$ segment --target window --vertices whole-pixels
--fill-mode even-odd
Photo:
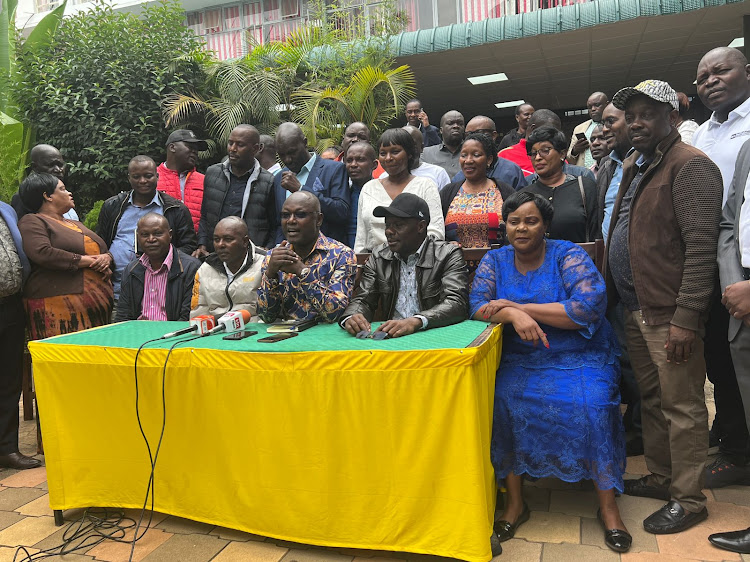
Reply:
[[[238,29],[242,28],[242,20],[240,10],[240,6],[231,6],[224,9],[224,30]]]
[[[203,17],[203,12],[193,12],[187,14],[187,27],[193,30],[197,36],[201,36],[204,34]]]
[[[205,29],[206,33],[216,33],[221,31],[221,10],[219,7],[218,9],[206,10],[204,16],[204,21]]]

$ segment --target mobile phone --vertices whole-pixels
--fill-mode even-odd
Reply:
[[[221,339],[225,340],[241,340],[248,337],[258,334],[258,330],[244,330],[226,335]]]
[[[299,333],[289,332],[287,333],[279,333],[256,340],[260,343],[273,343],[294,337]]]
[[[581,132],[577,133],[576,132],[576,137],[580,140],[586,139],[586,137],[585,133]]]

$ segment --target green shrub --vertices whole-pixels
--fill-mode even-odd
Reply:
[[[35,127],[37,141],[51,144],[60,149],[68,164],[68,180],[83,211],[92,207],[95,201],[106,198],[127,187],[126,173],[128,161],[137,154],[147,154],[158,162],[164,158],[167,132],[161,117],[161,100],[172,91],[184,89],[191,81],[191,65],[174,63],[175,58],[187,55],[200,47],[200,41],[191,30],[184,26],[184,12],[179,2],[169,1],[145,7],[139,16],[129,12],[116,12],[102,0],[98,0],[92,9],[64,19],[48,46],[33,50],[20,48],[17,55],[18,77],[13,86],[13,97],[17,100],[25,120]]]
[[[100,212],[104,202],[104,200],[98,200],[93,206],[93,207],[86,215],[83,222],[85,226],[89,228],[90,230],[95,231],[98,224],[98,220]]]

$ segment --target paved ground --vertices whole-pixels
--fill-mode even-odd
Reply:
[[[603,544],[601,531],[596,520],[596,496],[590,486],[565,484],[555,480],[542,480],[527,486],[527,497],[532,513],[531,520],[520,528],[516,538],[504,544],[504,553],[495,561],[550,562],[642,562],[733,561],[750,562],[750,556],[743,556],[716,549],[705,538],[712,532],[744,528],[750,525],[750,487],[732,487],[708,492],[710,517],[706,522],[682,534],[656,537],[642,531],[641,520],[662,505],[660,501],[622,496],[618,501],[623,517],[635,539],[631,552],[621,556],[609,551]],[[134,560],[149,562],[271,562],[366,561],[379,562],[412,561],[435,562],[445,560],[436,557],[344,549],[328,549],[265,538],[178,518],[155,514],[152,527],[136,546]],[[18,545],[26,545],[31,554],[60,544],[65,527],[56,528],[48,504],[45,468],[19,472],[0,469],[0,562],[12,561]],[[129,545],[107,541],[78,554],[47,559],[71,562],[94,561],[126,561],[130,551]],[[36,448],[35,423],[21,421],[21,451],[32,455]],[[646,470],[643,457],[631,457],[627,472],[632,476],[643,475]],[[66,511],[66,519],[73,520],[81,511]],[[708,388],[707,395],[712,410],[712,394]]]

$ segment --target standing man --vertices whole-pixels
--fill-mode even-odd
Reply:
[[[251,125],[240,124],[230,134],[227,145],[228,158],[226,162],[212,165],[207,170],[204,185],[204,193],[198,237],[199,248],[193,253],[193,257],[204,257],[213,251],[213,231],[219,220],[228,216],[239,216],[246,222],[250,238],[256,246],[267,247],[273,244],[277,217],[273,188],[273,176],[263,168],[255,157],[260,148],[260,136],[256,128]]]
[[[623,162],[632,151],[624,112],[609,103],[602,114],[603,135],[613,149],[601,164],[596,180],[598,190],[600,217],[604,242],[607,243],[613,208],[618,194],[623,172]],[[627,456],[643,455],[643,445],[641,419],[641,405],[640,394],[628,353],[624,325],[625,311],[620,301],[610,308],[607,315],[620,344],[621,352],[619,359],[621,370],[620,388],[622,400],[627,406],[623,420],[628,437],[626,443]]]
[[[619,194],[614,207],[608,240],[607,279],[611,304],[619,297],[627,311],[625,321],[627,347],[641,394],[644,452],[649,474],[639,479],[625,481],[625,494],[661,499],[669,502],[644,520],[644,530],[656,534],[680,533],[707,518],[706,499],[702,489],[708,442],[707,412],[704,395],[705,363],[703,356],[703,332],[716,274],[716,250],[722,186],[720,170],[702,152],[680,141],[674,125],[678,115],[677,93],[665,82],[649,79],[633,87],[621,89],[614,97],[613,105],[624,111],[630,139],[636,151],[625,163]]]
[[[516,190],[520,190],[527,185],[524,173],[518,165],[504,158],[497,158],[487,173],[488,177],[493,178],[512,187]],[[482,133],[490,135],[495,142],[498,135],[495,122],[490,117],[479,115],[471,119],[467,124],[465,130],[465,134],[475,133]],[[453,182],[463,181],[466,178],[461,170],[452,179]],[[524,132],[528,122],[528,119],[524,119]],[[527,104],[521,107],[532,107]]]
[[[19,401],[22,389],[22,365],[24,349],[26,316],[22,301],[22,291],[23,283],[30,272],[30,264],[23,251],[21,236],[17,226],[17,216],[11,206],[0,201],[0,353],[5,364],[0,371],[0,467],[20,470],[39,467],[42,463],[37,459],[19,453],[18,442],[19,418]]]
[[[112,278],[114,291],[114,303],[113,318],[116,314],[120,293],[122,274],[126,266],[137,256],[136,227],[139,219],[150,213],[156,213],[165,216],[171,230],[173,241],[177,248],[188,254],[196,250],[197,242],[194,227],[189,210],[181,201],[157,190],[158,178],[155,162],[148,156],[140,155],[133,158],[128,166],[128,179],[132,190],[122,192],[106,200],[100,211],[96,232],[105,242],[114,261],[114,266]]]
[[[744,416],[746,424],[750,425],[750,183],[750,139],[743,144],[738,156],[735,171],[720,225],[717,259],[722,293],[722,302],[730,316],[728,338],[737,376],[737,382],[744,406]],[[717,547],[737,553],[750,554],[750,527],[743,530],[711,534],[708,540]]]
[[[602,160],[607,157],[607,156],[611,150],[606,139],[605,139],[603,131],[603,126],[600,122],[593,130],[591,134],[590,144],[590,148],[594,163],[590,169],[596,177],[598,174]]]
[[[422,154],[422,161],[440,166],[446,171],[449,177],[454,177],[460,170],[459,160],[460,148],[464,138],[465,130],[465,121],[463,116],[459,111],[451,110],[443,115],[440,122],[441,130],[444,142],[425,148]]]
[[[602,92],[595,92],[588,97],[587,106],[590,119],[580,124],[574,129],[570,143],[568,159],[570,163],[588,168],[594,164],[594,160],[591,154],[590,147],[590,137],[595,125],[601,123],[603,110],[610,103],[607,95]]]
[[[206,141],[198,139],[192,130],[180,129],[169,134],[166,145],[167,151],[166,161],[160,164],[157,170],[158,174],[158,180],[157,189],[183,202],[189,209],[196,233],[199,227],[204,185],[204,175],[196,171],[198,152],[207,150],[208,146]]]
[[[428,117],[422,106],[421,102],[417,99],[413,99],[408,101],[405,107],[405,114],[407,121],[407,125],[415,127],[419,129],[423,136],[423,146],[424,148],[440,144],[441,140],[437,128],[429,123]]]
[[[31,168],[31,173],[50,173],[62,181],[65,182],[65,176],[66,164],[59,150],[53,146],[46,144],[39,144],[32,148],[30,152]],[[11,198],[11,205],[14,209],[19,220],[25,215],[28,211],[21,201],[17,191]],[[80,220],[74,208],[62,215],[66,218],[72,220]],[[67,191],[72,191],[71,187],[66,185]]]
[[[713,111],[710,119],[701,125],[693,135],[692,144],[712,159],[721,170],[724,190],[722,202],[726,203],[739,151],[745,141],[750,140],[750,68],[744,55],[735,48],[722,47],[709,51],[699,62],[696,81],[698,95],[706,107]],[[733,484],[750,484],[750,468],[748,464],[750,452],[750,438],[744,415],[743,398],[739,392],[735,368],[726,335],[730,319],[726,308],[722,303],[718,286],[713,296],[707,327],[705,351],[708,378],[714,385],[716,412],[711,435],[719,440],[719,455],[706,469],[706,488],[715,488]]]
[[[265,323],[273,322],[277,319],[290,320],[302,320],[316,317],[325,322],[331,323],[337,320],[348,304],[353,288],[356,271],[356,256],[350,248],[322,234],[320,230],[324,220],[319,199],[312,192],[299,190],[284,201],[280,217],[284,240],[267,255],[263,263],[261,285],[258,291],[258,314]]]
[[[274,139],[269,135],[262,134],[259,138],[259,150],[255,156],[262,168],[266,170],[274,176],[277,172],[281,170],[281,166],[277,161],[277,156]]]
[[[318,198],[324,219],[321,228],[325,235],[336,240],[346,242],[348,238],[351,196],[346,175],[345,166],[339,162],[321,159],[317,154],[309,152],[307,139],[299,126],[295,123],[287,122],[279,126],[276,135],[276,143],[278,154],[285,166],[274,178],[276,216],[280,216],[284,202],[290,195],[299,191],[308,191]],[[275,242],[279,243],[284,238],[280,225],[276,231]]]
[[[371,143],[371,132],[365,123],[361,122],[354,122],[346,127],[341,145],[342,150],[335,160],[340,162],[344,162],[344,158],[348,148],[355,142]],[[376,167],[372,173],[372,178],[378,178],[385,172],[377,159],[376,162]]]
[[[498,147],[498,151],[516,144],[521,140],[526,138],[526,132],[529,120],[535,109],[531,104],[523,104],[516,107],[515,112],[515,116],[518,126],[517,128],[511,131],[503,137]],[[467,125],[467,133],[469,133]]]
[[[349,247],[353,249],[356,238],[357,225],[358,203],[362,188],[365,184],[373,178],[373,172],[376,168],[377,158],[375,150],[370,143],[358,142],[349,145],[344,154],[344,161],[349,179],[351,194],[350,221],[348,232],[348,237],[346,242]]]

